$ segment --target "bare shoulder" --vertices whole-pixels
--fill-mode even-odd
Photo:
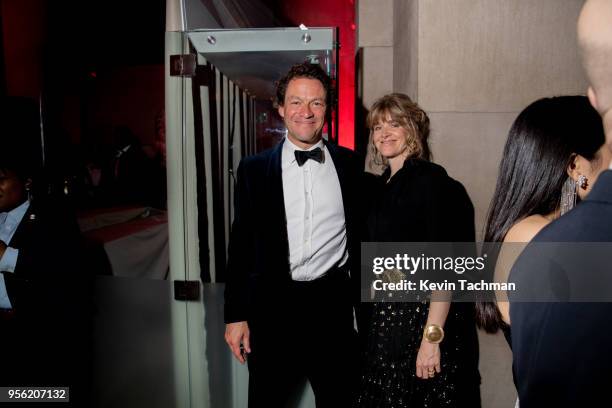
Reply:
[[[522,220],[514,224],[508,231],[504,239],[504,242],[528,242],[532,240],[534,236],[551,221],[543,216],[535,214],[525,218]]]

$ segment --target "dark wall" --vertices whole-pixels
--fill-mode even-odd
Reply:
[[[38,101],[42,94],[43,113],[49,165],[58,173],[65,173],[76,159],[72,156],[79,151],[78,145],[96,145],[108,143],[114,126],[127,124],[146,145],[154,138],[155,117],[163,108],[163,73],[165,14],[165,0],[106,0],[97,2],[77,0],[0,0],[1,52],[0,63],[0,93],[4,82],[7,95],[29,97]]]
[[[277,10],[281,20],[286,21],[289,26],[297,26],[302,23],[312,27],[339,27],[340,57],[338,72],[339,80],[338,94],[339,136],[339,144],[351,148],[355,148],[355,65],[356,45],[355,0],[330,1],[326,0],[294,0],[290,1],[274,0],[267,0],[267,4]]]
[[[0,0],[0,12],[2,19],[2,38],[4,69],[3,81],[5,82],[7,95],[24,96],[38,98],[42,87],[42,62],[43,48],[47,33],[47,0]]]
[[[8,95],[38,97],[42,90],[69,94],[93,73],[125,67],[163,64],[165,20],[165,0],[106,0],[97,2],[74,0],[0,0],[2,55],[0,61],[4,61],[5,80]]]

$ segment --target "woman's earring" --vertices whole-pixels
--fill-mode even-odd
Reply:
[[[576,204],[577,188],[577,184],[571,177],[567,177],[567,178],[562,187],[560,211],[560,215],[563,215],[571,210]]]
[[[583,189],[587,189],[586,188],[588,184],[588,180],[586,176],[582,175],[580,175],[577,182],[578,186]]]

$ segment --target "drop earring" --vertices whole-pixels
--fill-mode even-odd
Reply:
[[[567,178],[562,187],[561,199],[560,208],[560,215],[563,215],[571,210],[576,204],[577,188],[577,184],[571,177],[567,177]]]

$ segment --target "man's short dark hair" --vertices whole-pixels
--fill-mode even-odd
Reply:
[[[326,104],[329,108],[333,101],[333,88],[331,79],[319,64],[314,64],[307,62],[293,65],[286,75],[276,82],[276,103],[281,107],[284,103],[285,95],[288,84],[291,80],[299,78],[308,78],[320,81],[326,92]]]

